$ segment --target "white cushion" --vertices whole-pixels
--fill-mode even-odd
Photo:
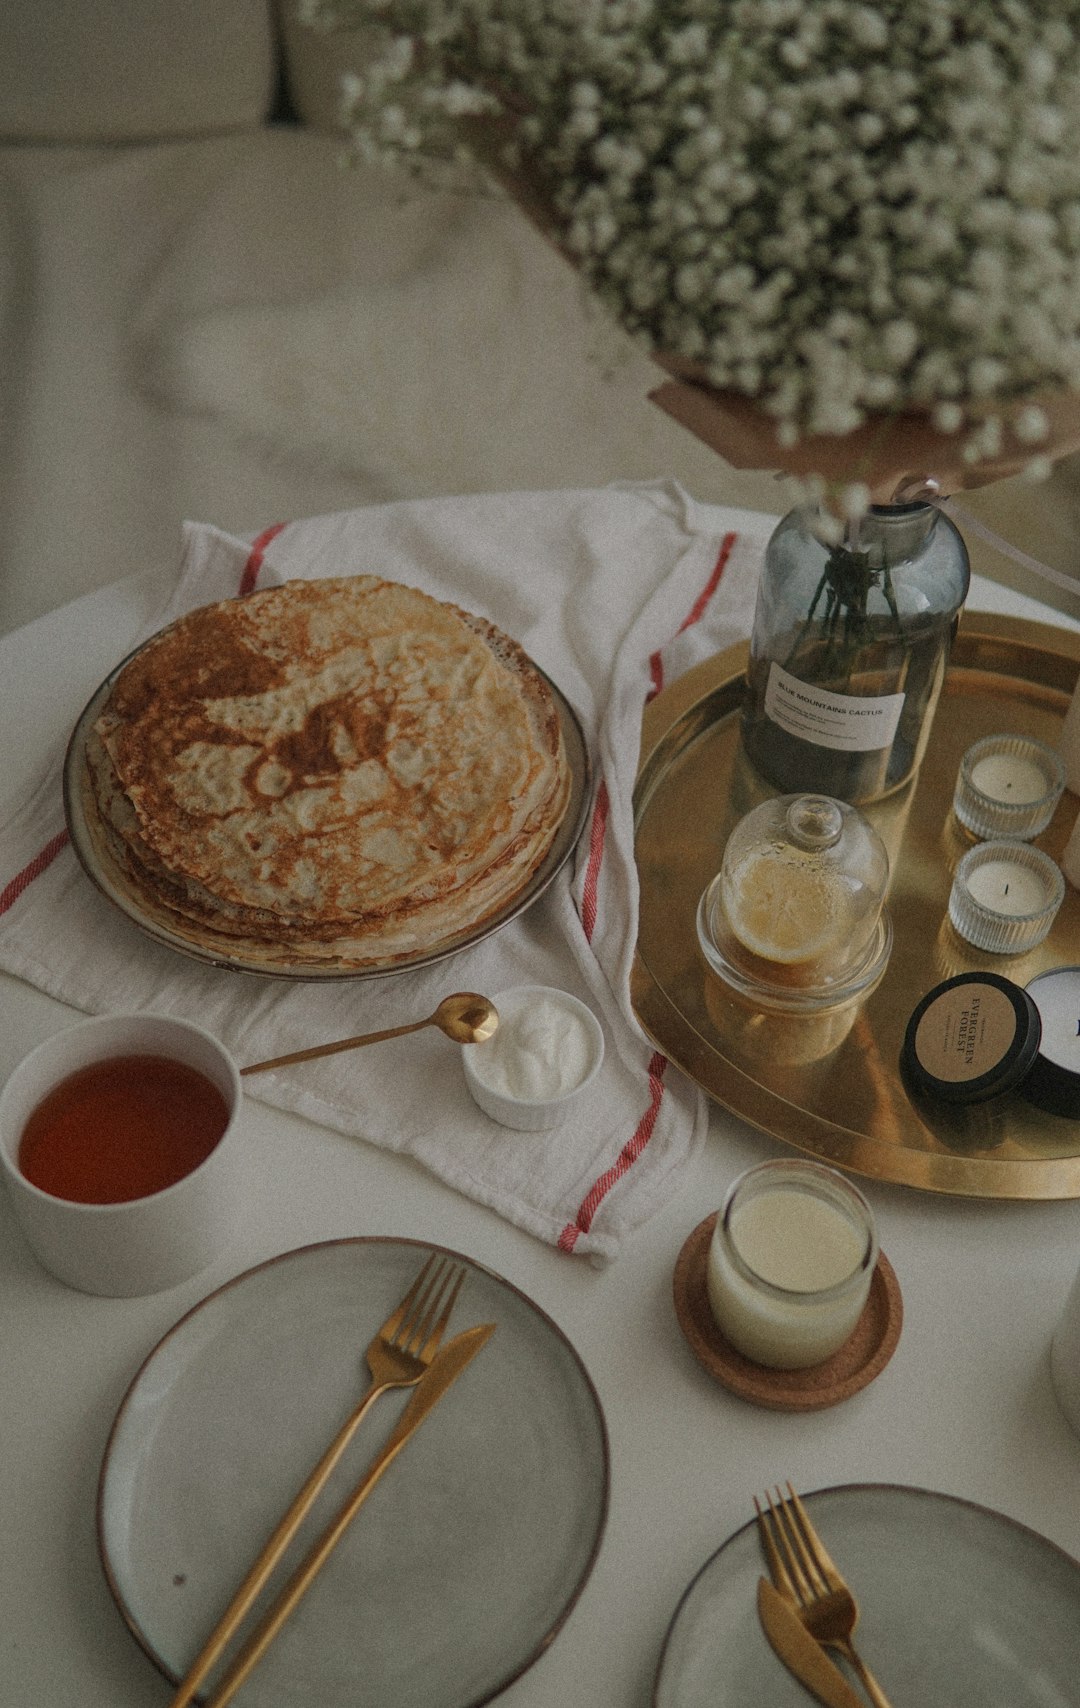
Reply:
[[[67,143],[114,142],[200,135],[249,127],[266,119],[276,92],[274,27],[268,0],[23,0],[0,6],[0,140]]]

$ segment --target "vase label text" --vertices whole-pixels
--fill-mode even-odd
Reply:
[[[822,687],[799,680],[773,661],[769,669],[764,706],[767,717],[789,734],[816,745],[847,752],[867,752],[888,748],[894,740],[905,701],[904,693],[873,697],[836,694]]]

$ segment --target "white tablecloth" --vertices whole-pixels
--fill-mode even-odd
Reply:
[[[1080,1444],[1059,1413],[1048,1378],[1048,1340],[1080,1259],[1080,1205],[954,1201],[873,1182],[865,1185],[905,1298],[904,1332],[892,1361],[874,1384],[836,1410],[794,1416],[756,1409],[729,1395],[700,1370],[679,1333],[671,1303],[671,1270],[686,1236],[719,1201],[737,1171],[784,1149],[713,1107],[708,1141],[686,1166],[676,1193],[631,1239],[617,1262],[599,1271],[555,1250],[443,1184],[414,1162],[260,1104],[244,1126],[247,1210],[235,1244],[213,1269],[172,1292],[141,1300],[98,1300],[68,1291],[38,1269],[0,1198],[0,1433],[5,1457],[0,1510],[0,1708],[157,1708],[170,1694],[115,1612],[97,1557],[94,1522],[96,1479],[112,1418],[135,1371],[164,1330],[216,1285],[262,1259],[312,1241],[369,1233],[400,1235],[454,1246],[499,1271],[553,1316],[583,1356],[605,1409],[612,1445],[612,1503],[603,1546],[580,1601],[550,1650],[502,1698],[508,1708],[587,1702],[591,1708],[646,1708],[663,1635],[684,1587],[709,1554],[752,1513],[752,1494],[782,1478],[805,1490],[852,1481],[900,1482],[968,1498],[1017,1518],[1080,1558]],[[157,601],[158,590],[142,583],[93,594],[0,643],[6,791],[20,787]],[[0,1074],[73,1013],[20,981],[1,978]],[[971,604],[1062,620],[998,588],[978,583]]]

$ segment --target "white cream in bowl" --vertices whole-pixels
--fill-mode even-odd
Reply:
[[[493,997],[500,1024],[491,1038],[479,1044],[462,1046],[462,1056],[468,1088],[480,1108],[503,1125],[534,1131],[558,1123],[570,1102],[596,1077],[604,1055],[603,1032],[592,1010],[569,993],[545,986],[519,986]]]

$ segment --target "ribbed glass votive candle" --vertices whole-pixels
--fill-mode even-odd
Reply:
[[[968,749],[961,762],[954,798],[954,810],[960,822],[978,838],[1029,840],[1039,835],[1049,823],[1065,788],[1065,766],[1060,754],[1039,740],[1015,735],[1001,734],[985,737]]]
[[[949,918],[963,939],[982,950],[1002,954],[1020,954],[1034,947],[1046,937],[1065,896],[1064,878],[1054,861],[1041,850],[1023,841],[982,842],[965,854],[956,871],[949,902]]]

